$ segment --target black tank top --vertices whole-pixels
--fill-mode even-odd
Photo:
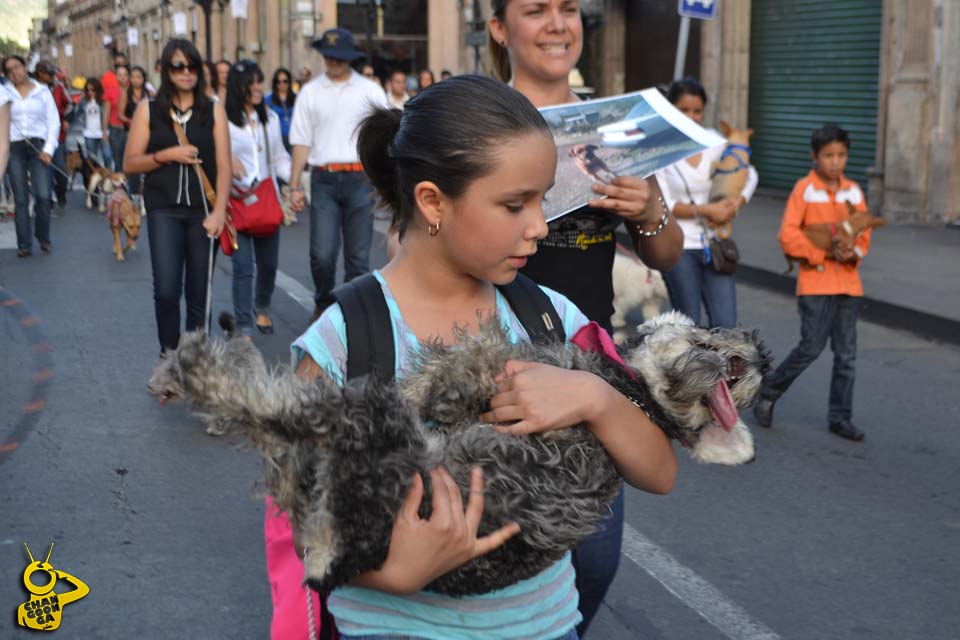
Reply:
[[[144,199],[147,210],[174,208],[186,209],[203,213],[203,190],[194,167],[171,162],[144,175]],[[211,102],[208,112],[202,116],[195,110],[184,126],[185,134],[190,143],[198,148],[202,168],[212,185],[216,186],[217,174],[213,128],[214,124],[214,106]],[[150,123],[150,135],[146,152],[150,154],[179,144],[171,122],[161,119],[155,99],[149,101]]]
[[[537,253],[530,257],[522,272],[539,284],[550,288],[568,297],[590,320],[595,321],[607,330],[612,331],[611,322],[614,295],[612,281],[612,270],[616,247],[616,229],[623,222],[620,217],[605,210],[585,206],[548,224],[548,236],[539,242]]]

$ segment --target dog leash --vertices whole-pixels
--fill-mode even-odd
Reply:
[[[207,281],[205,300],[204,325],[206,331],[209,335],[211,329],[212,284],[216,237],[211,237],[209,251]],[[185,125],[192,116],[192,108],[181,114],[171,107],[170,114],[172,121],[180,127],[183,139],[189,143],[185,130]],[[205,216],[205,219],[211,215],[204,187],[204,181],[199,164],[193,164],[198,179]],[[187,178],[188,173],[184,173],[187,195],[189,191],[189,186]],[[175,129],[175,132],[180,139],[180,132]],[[189,205],[189,194],[186,199]],[[182,145],[184,140],[178,140]]]
[[[45,152],[32,143],[32,142],[13,120],[11,119],[10,123],[18,132],[23,138],[22,142],[24,142],[39,155]],[[65,171],[56,165],[51,161],[50,165],[47,166],[60,174],[70,182],[70,175]],[[90,197],[95,197],[99,200],[107,197],[103,194],[96,194],[90,191],[84,186],[83,192]]]

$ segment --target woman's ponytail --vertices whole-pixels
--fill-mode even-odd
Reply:
[[[405,214],[398,184],[396,164],[390,153],[390,146],[400,128],[402,113],[399,109],[378,108],[363,120],[358,128],[357,143],[358,155],[366,173],[383,203],[393,214],[391,230],[403,230],[401,221],[407,218]]]

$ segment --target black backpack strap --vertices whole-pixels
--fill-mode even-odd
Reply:
[[[497,287],[507,301],[520,322],[527,332],[532,342],[541,342],[555,340],[563,342],[566,338],[561,319],[547,294],[530,278],[518,272],[516,277],[511,283]]]
[[[338,287],[332,294],[340,306],[345,321],[348,353],[346,376],[347,380],[374,373],[385,381],[391,381],[395,373],[395,355],[392,326],[389,310],[379,282],[371,272]]]

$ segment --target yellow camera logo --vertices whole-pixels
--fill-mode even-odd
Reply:
[[[31,561],[24,570],[23,577],[24,586],[30,594],[29,600],[18,607],[17,620],[19,625],[32,630],[51,631],[58,629],[61,624],[63,607],[84,597],[89,593],[89,587],[81,580],[65,572],[54,569],[49,562],[54,546],[52,542],[46,558],[43,562],[34,560],[28,546],[24,544]],[[53,592],[59,579],[73,586],[73,590],[61,593]],[[47,583],[39,585],[31,578],[37,573],[46,573],[48,577]]]

